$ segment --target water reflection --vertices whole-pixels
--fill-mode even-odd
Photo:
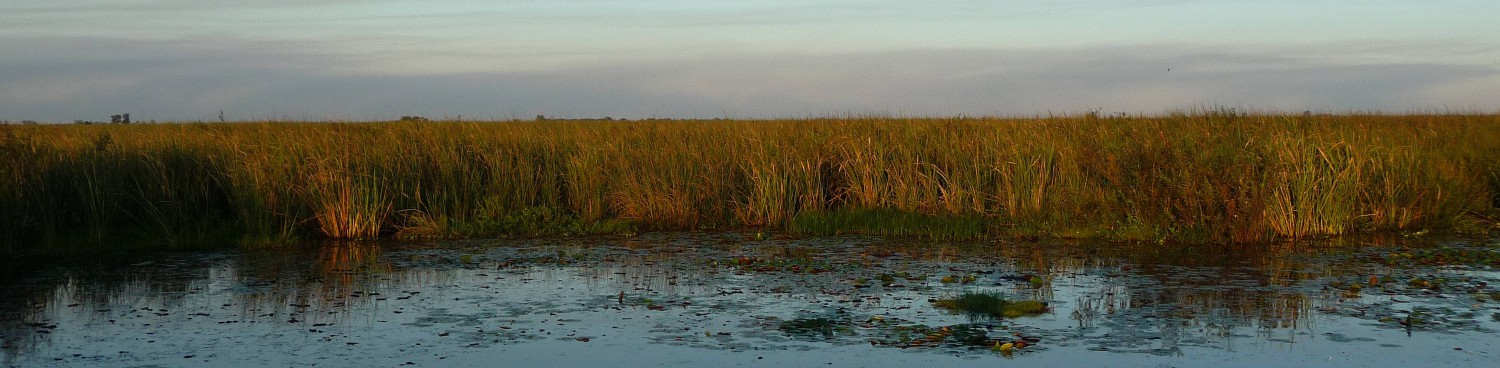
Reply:
[[[805,321],[839,321],[840,332],[809,339],[818,343],[885,344],[899,331],[984,330],[1041,338],[1035,352],[1082,350],[1136,352],[1152,356],[1182,356],[1195,349],[1259,352],[1268,346],[1366,340],[1386,329],[1474,332],[1493,342],[1495,302],[1464,299],[1490,292],[1497,275],[1486,268],[1394,268],[1362,261],[1358,254],[1468,244],[1461,240],[1384,239],[1240,246],[1187,246],[1075,243],[940,243],[866,238],[766,241],[726,232],[722,234],[661,234],[632,238],[482,241],[399,245],[364,242],[332,242],[285,249],[162,254],[121,258],[100,264],[65,266],[0,287],[0,346],[7,366],[53,360],[79,365],[145,362],[200,347],[182,339],[197,334],[215,341],[327,345],[325,351],[370,345],[453,353],[424,339],[434,336],[463,338],[450,349],[561,338],[589,341],[600,327],[633,343],[733,349],[788,349],[806,336],[782,332]],[[979,323],[933,309],[926,300],[967,292],[999,292],[1012,298],[1048,301],[1054,308],[1049,316]],[[1405,279],[1440,274],[1450,291],[1407,287]],[[1342,280],[1366,281],[1373,275],[1384,278],[1361,288],[1337,287]],[[1320,324],[1335,335],[1319,337]],[[947,346],[945,351],[968,351],[962,346]],[[1416,314],[1427,320],[1402,320]]]

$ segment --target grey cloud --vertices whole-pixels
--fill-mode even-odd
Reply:
[[[145,47],[102,40],[49,40],[101,45],[99,55],[84,52],[71,59],[0,59],[0,119],[70,121],[127,112],[141,120],[211,120],[223,109],[231,119],[385,120],[403,115],[491,119],[528,118],[537,114],[566,117],[715,117],[768,118],[870,113],[909,115],[1025,115],[1099,110],[1149,113],[1214,104],[1280,111],[1404,111],[1440,109],[1479,93],[1500,94],[1500,87],[1473,82],[1500,77],[1494,66],[1421,63],[1356,63],[1255,53],[1241,50],[1158,47],[1120,47],[1067,50],[912,50],[829,55],[722,55],[667,62],[606,63],[548,71],[451,74],[439,75],[359,72],[366,57],[316,53],[318,44],[256,44],[251,47],[166,42]],[[1494,105],[1464,106],[1495,110]]]

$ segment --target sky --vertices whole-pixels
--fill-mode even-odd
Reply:
[[[221,110],[227,120],[385,120],[407,115],[454,119],[529,119],[537,115],[565,118],[786,118],[861,115],[926,116],[1024,116],[1089,112],[1143,114],[1222,107],[1271,112],[1497,112],[1500,102],[1500,0],[404,0],[6,0],[0,3],[0,120],[108,120],[111,114],[130,113],[135,121],[217,121]]]

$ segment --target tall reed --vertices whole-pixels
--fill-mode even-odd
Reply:
[[[169,245],[206,241],[230,234],[250,239],[453,236],[740,227],[789,227],[802,232],[882,232],[879,223],[896,224],[899,233],[944,232],[958,236],[1013,235],[1214,242],[1258,242],[1286,238],[1333,236],[1361,231],[1462,227],[1482,231],[1492,228],[1500,171],[1500,115],[1256,115],[1211,111],[1153,117],[1064,116],[1026,119],[869,117],[760,121],[660,121],[435,122],[174,124],[115,126],[0,126],[0,236],[6,253],[42,252],[68,244],[103,244],[124,239],[147,239]]]

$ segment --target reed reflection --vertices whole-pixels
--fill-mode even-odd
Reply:
[[[650,311],[651,306],[686,309],[689,302],[732,305],[735,314],[789,317],[801,310],[878,314],[913,312],[906,319],[937,315],[924,300],[960,292],[998,292],[1014,298],[1054,302],[1057,319],[1017,319],[1006,324],[1053,331],[1103,349],[1179,355],[1185,345],[1234,349],[1245,341],[1291,343],[1326,314],[1317,310],[1347,297],[1346,291],[1309,286],[1330,278],[1365,279],[1368,268],[1346,253],[1357,247],[1420,247],[1431,242],[1385,240],[1217,246],[1067,242],[1038,243],[1018,242],[977,243],[863,239],[749,241],[725,235],[679,235],[654,238],[536,240],[524,239],[463,243],[385,245],[367,242],[327,242],[280,249],[155,255],[94,266],[61,268],[55,274],[2,285],[6,297],[0,299],[0,345],[7,365],[48,346],[61,335],[86,331],[104,334],[151,328],[281,331],[389,318],[393,308],[465,309],[474,319],[511,318],[539,310],[562,313],[603,308]]]

